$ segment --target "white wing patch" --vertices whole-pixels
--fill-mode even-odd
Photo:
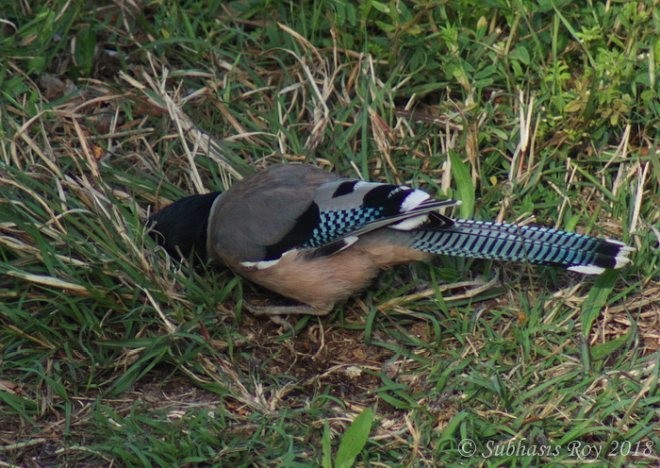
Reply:
[[[359,236],[353,235],[343,238],[343,240],[345,244],[339,251],[341,251],[349,247],[359,240]]]
[[[258,270],[262,270],[270,268],[274,266],[280,262],[284,257],[298,253],[298,249],[293,249],[283,253],[279,258],[272,260],[252,261],[248,261],[240,262],[240,266],[241,265],[248,268],[255,268]]]
[[[421,215],[419,216],[411,217],[397,223],[389,225],[388,227],[394,229],[405,231],[409,231],[414,229],[420,226],[425,223],[428,219],[428,215]]]
[[[416,189],[407,196],[404,200],[401,205],[401,211],[404,212],[410,211],[418,206],[423,202],[430,198],[429,194],[421,190]]]

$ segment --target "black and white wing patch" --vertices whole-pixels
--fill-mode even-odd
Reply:
[[[410,188],[406,186],[341,179],[320,185],[308,209],[298,217],[292,229],[277,243],[266,247],[266,257],[260,262],[243,262],[244,266],[256,267],[262,269],[275,265],[282,257],[292,251],[303,251],[312,256],[327,256],[347,248],[358,240],[360,236],[377,229],[386,228],[408,231],[422,227],[427,228],[442,228],[452,226],[452,220],[436,212],[437,208],[457,205],[459,202],[448,199],[443,200],[433,199],[425,191]]]

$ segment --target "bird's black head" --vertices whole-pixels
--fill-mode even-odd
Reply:
[[[221,192],[214,192],[209,194],[188,196],[173,203],[148,218],[147,226],[151,228],[150,235],[173,257],[179,259],[193,256],[203,261],[207,259],[206,245],[208,220],[213,203]]]

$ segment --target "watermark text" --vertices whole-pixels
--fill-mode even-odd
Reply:
[[[538,444],[530,443],[526,438],[508,442],[490,440],[483,446],[478,446],[472,439],[464,439],[459,442],[458,449],[460,454],[464,457],[470,458],[474,456],[487,459],[494,457],[512,456],[519,457],[556,457],[563,453],[577,460],[584,461],[623,456],[624,457],[652,457],[655,453],[655,448],[652,441],[640,441],[633,443],[625,440],[621,441],[615,440],[608,444],[589,443],[580,441],[572,441],[563,445],[555,444]]]

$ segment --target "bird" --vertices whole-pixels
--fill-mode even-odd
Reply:
[[[227,191],[188,196],[176,201],[148,218],[151,234],[168,253],[179,258],[192,256],[224,265],[250,281],[295,301],[292,305],[252,306],[249,310],[258,315],[305,314],[326,315],[341,301],[364,289],[382,270],[395,265],[428,260],[436,254],[557,266],[577,273],[593,275],[628,265],[633,248],[615,239],[600,238],[534,225],[520,225],[468,219],[451,218],[440,213],[440,209],[459,205],[459,201],[432,197],[425,191],[407,186],[342,177],[309,164],[275,164],[234,184]]]

